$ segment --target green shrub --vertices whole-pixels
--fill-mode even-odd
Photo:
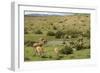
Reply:
[[[54,28],[52,29],[57,30],[57,27],[55,26],[52,27]]]
[[[79,41],[75,46],[76,49],[79,50],[84,49],[84,46],[82,41],[81,45]]]
[[[28,28],[26,26],[24,29],[24,34],[28,34]]]
[[[90,44],[83,44],[83,48],[86,49],[90,49]]]
[[[47,36],[55,36],[55,33],[52,31],[48,31],[47,34]]]
[[[60,51],[61,54],[66,54],[66,55],[74,53],[73,52],[73,51],[71,47],[69,46],[64,46]]]
[[[63,40],[62,44],[66,44],[65,40],[64,42]]]
[[[57,31],[55,34],[55,38],[56,38],[60,39],[63,35],[64,37],[64,32],[60,31]]]
[[[78,34],[72,34],[71,36],[72,38],[76,38],[80,35]]]
[[[82,45],[78,45],[77,43],[76,48],[78,50],[84,49],[83,48],[83,46]]]
[[[35,30],[35,34],[43,34],[41,30],[37,30],[36,32]]]

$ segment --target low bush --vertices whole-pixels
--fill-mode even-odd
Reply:
[[[48,31],[47,34],[47,36],[55,36],[55,33],[52,31]]]
[[[84,42],[78,42],[77,44],[76,42],[75,48],[78,50],[84,49],[85,47],[83,43]]]
[[[55,26],[52,27],[54,28],[52,29],[57,30],[57,27]]]
[[[61,54],[66,54],[66,55],[74,53],[73,52],[73,51],[71,47],[69,46],[64,46],[60,51]]]
[[[78,34],[72,34],[71,36],[72,38],[76,38],[80,35]]]
[[[90,49],[90,44],[83,44],[83,48],[86,49]]]
[[[80,41],[78,41],[75,43],[75,47],[77,50],[86,49],[90,49],[90,42],[87,42],[90,40],[86,41],[84,39]]]
[[[60,31],[57,31],[55,34],[55,38],[56,38],[60,39],[63,35],[64,37],[64,32]]]
[[[42,31],[41,30],[37,30],[36,32],[35,30],[35,34],[42,34]]]
[[[83,49],[83,45],[81,45],[77,44],[76,47],[77,50],[79,50]]]

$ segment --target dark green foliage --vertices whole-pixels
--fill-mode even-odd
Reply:
[[[53,29],[56,30],[57,30],[57,27],[53,26]]]
[[[83,45],[84,49],[90,49],[90,45],[84,45],[84,47]]]
[[[36,32],[35,30],[35,34],[42,34],[42,31],[41,30],[37,30]]]
[[[30,58],[26,57],[24,57],[24,61],[30,61]]]
[[[44,55],[42,56],[40,57],[42,58],[48,58],[48,57]]]
[[[77,44],[76,47],[77,50],[80,50],[84,48],[83,45],[81,45]]]
[[[25,39],[24,44],[26,46],[32,46],[34,42],[35,44],[35,41],[26,40],[28,41],[26,41]]]
[[[48,31],[47,34],[49,36],[55,36],[55,33],[52,31]]]
[[[74,53],[73,52],[73,51],[71,47],[69,46],[64,46],[60,51],[61,54],[66,54],[66,55]]]
[[[64,42],[63,40],[62,44],[66,44],[65,40]]]
[[[64,37],[64,32],[60,31],[57,31],[55,34],[55,38],[56,38],[60,39],[63,35]]]
[[[72,34],[71,36],[72,38],[76,38],[80,35],[78,34]]]
[[[78,50],[86,49],[90,49],[90,42],[87,42],[90,40],[87,41],[82,38],[80,38],[80,40],[79,38],[75,44],[75,48]]]
[[[85,48],[84,47],[83,41],[77,41],[76,45],[75,46],[77,50],[81,50]]]
[[[26,26],[24,29],[24,34],[28,34],[28,28]]]
[[[83,48],[86,49],[90,49],[90,44],[88,42],[87,44],[83,44]]]

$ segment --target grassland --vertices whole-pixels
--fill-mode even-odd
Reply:
[[[52,51],[54,47],[48,47],[50,46],[46,47],[45,47],[47,52],[48,51],[50,52],[46,53],[46,57],[44,58],[42,58],[38,56],[34,56],[34,52],[32,47],[25,47],[25,54],[26,52],[25,57],[25,61],[40,61],[53,60],[58,60],[60,59],[56,56],[55,55]],[[61,60],[65,60],[76,59],[89,59],[90,57],[90,50],[88,49],[83,49],[85,50],[80,50],[73,53],[74,54],[64,55],[60,55],[64,57],[61,58]]]
[[[62,16],[26,16],[25,14],[24,24],[25,22],[24,27],[24,35],[25,33],[24,38],[24,60],[27,61],[38,61],[55,60],[61,60],[78,59],[86,59],[90,58],[90,15],[88,14],[76,14],[74,15],[70,15],[66,16],[68,15]],[[75,49],[77,49],[76,43],[77,44],[80,42],[78,41],[81,36],[83,39],[82,43],[83,43],[82,47],[80,47],[80,50],[73,51],[73,53],[72,54],[68,54],[68,55],[60,53],[60,59],[59,57],[55,55],[54,51],[53,51],[56,46],[57,48],[62,49],[66,43],[73,42],[74,42]],[[45,53],[45,58],[34,55],[34,47],[32,47],[33,43],[38,41],[41,37],[47,39],[47,43],[42,47],[44,48],[46,52]],[[73,46],[73,45],[69,45],[72,46]]]

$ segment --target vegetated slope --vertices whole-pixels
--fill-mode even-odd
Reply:
[[[63,32],[72,30],[75,31],[79,31],[83,33],[85,33],[90,30],[90,15],[88,14],[83,14],[79,15],[77,14],[75,15],[70,15],[66,16],[68,15],[64,16],[25,16],[25,20],[24,18],[25,24],[25,30],[27,33],[31,33],[30,34],[35,32],[35,31],[39,30],[43,32],[43,34],[47,33],[47,31],[55,31],[55,32],[59,30],[60,31],[65,31]]]

